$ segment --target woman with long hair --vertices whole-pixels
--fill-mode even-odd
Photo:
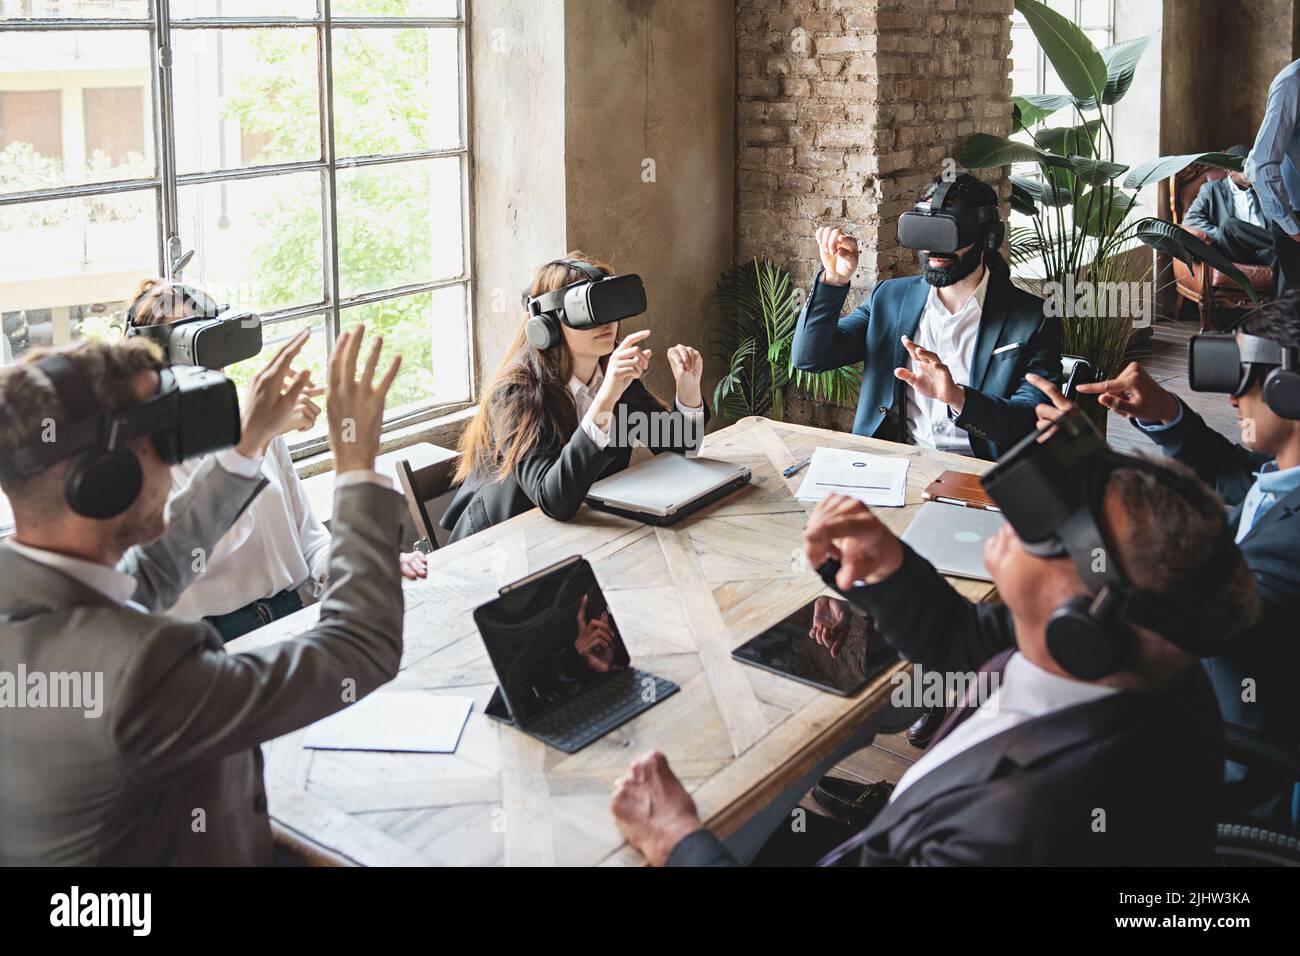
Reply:
[[[477,413],[462,437],[457,480],[461,485],[442,521],[455,541],[537,506],[555,520],[568,520],[577,512],[594,481],[628,467],[632,451],[631,434],[619,434],[623,423],[647,422],[656,414],[659,427],[647,427],[640,432],[653,452],[694,450],[702,437],[709,412],[701,396],[702,357],[696,349],[678,343],[666,351],[676,384],[675,408],[671,412],[641,381],[654,352],[642,346],[651,331],[634,332],[619,341],[618,322],[577,331],[561,323],[562,339],[555,347],[543,350],[533,345],[525,334],[526,316],[498,370],[486,387]],[[539,267],[527,293],[532,298],[587,280],[587,275],[561,259]],[[566,258],[588,264],[606,275],[614,274],[610,266],[576,251]]]

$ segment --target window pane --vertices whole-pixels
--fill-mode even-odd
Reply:
[[[115,19],[143,19],[149,16],[146,0],[0,0],[0,20],[27,18],[56,19],[82,18]]]
[[[239,386],[241,397],[245,387],[257,373],[263,369],[278,349],[306,328],[311,327],[311,336],[296,359],[293,367],[295,371],[311,370],[313,386],[323,386],[327,380],[325,318],[319,315],[299,318],[263,326],[263,350],[258,356],[225,368],[225,373]],[[291,446],[324,436],[327,432],[325,415],[322,411],[315,428],[308,432],[293,432],[284,437]],[[323,407],[323,398],[315,400]]]
[[[175,122],[178,172],[184,173],[286,162],[319,160],[321,156],[317,43],[315,28],[250,30],[179,30],[174,33]]]
[[[468,328],[463,285],[454,286],[346,309],[341,312],[341,328],[345,329],[364,321],[369,332],[382,333],[386,341],[380,367],[385,368],[391,356],[400,353],[404,359],[387,401],[388,416],[392,418],[416,405],[444,404],[469,400],[468,361]]]
[[[399,286],[459,276],[463,268],[460,158],[449,157],[340,170],[337,175],[340,294],[345,297]]]
[[[455,17],[459,15],[457,0],[336,0],[331,8],[333,17],[402,16],[429,17]]]
[[[171,0],[171,15],[174,20],[186,18],[251,17],[282,17],[313,18],[317,16],[317,0]]]
[[[54,200],[0,209],[0,321],[3,331],[0,360],[7,362],[34,347],[64,345],[84,337],[113,340],[121,334],[121,314],[141,279],[158,274],[157,213],[153,189],[107,196]]]
[[[0,192],[15,192],[91,182],[154,176],[151,77],[146,31],[29,32],[0,34]]]
[[[336,152],[340,157],[387,154],[460,146],[459,120],[458,33],[455,29],[429,28],[425,29],[336,29],[334,45],[334,91]]]
[[[185,280],[202,288],[220,302],[266,312],[324,301],[321,225],[321,190],[319,174],[312,172],[239,181],[184,186],[179,190],[180,232],[185,249],[196,251],[184,274]]]

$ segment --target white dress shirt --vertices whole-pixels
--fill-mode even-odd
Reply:
[[[1240,187],[1228,176],[1228,181],[1233,202],[1235,217],[1244,221],[1260,227],[1264,226],[1261,207],[1256,199],[1252,186]]]
[[[996,735],[1026,722],[1076,705],[1094,701],[1115,693],[1117,689],[1059,676],[1036,666],[1017,651],[1009,659],[997,687],[977,709],[938,743],[932,745],[918,761],[909,768],[899,781],[891,796],[892,800],[926,774],[959,754]]]
[[[611,440],[608,421],[604,428],[597,424],[591,414],[591,408],[595,397],[603,381],[603,371],[598,363],[590,381],[585,383],[572,374],[568,384],[568,390],[573,398],[582,429],[599,449],[603,450],[608,447]],[[703,419],[703,404],[693,408],[683,405],[679,400],[675,400],[676,409],[692,419]],[[698,434],[698,431],[688,431],[687,434]]]
[[[137,587],[136,578],[113,567],[48,550],[22,544],[11,538],[6,546],[31,560],[53,569],[107,597],[117,605],[127,606]],[[261,459],[249,459],[230,448],[216,453],[217,462],[228,472],[243,477],[254,477],[262,465]]]
[[[950,312],[940,299],[938,287],[931,287],[913,340],[920,346],[936,353],[959,385],[970,383],[974,352],[990,275],[985,267],[983,279],[957,312]],[[913,387],[908,387],[906,410],[909,442],[918,446],[970,456],[972,451],[967,432],[955,424],[955,419],[946,403],[922,396]],[[910,355],[907,359],[907,368],[912,369]]]

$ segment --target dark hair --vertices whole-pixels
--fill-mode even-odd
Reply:
[[[1227,512],[1221,499],[1185,466],[1170,460],[1151,461],[1156,467],[1169,469],[1188,479],[1184,490],[1175,490],[1150,471],[1136,468],[1119,468],[1108,477],[1107,494],[1114,496],[1128,522],[1124,534],[1115,538],[1118,559],[1124,578],[1136,587],[1159,594],[1170,593],[1199,568],[1229,534]],[[1254,578],[1238,548],[1232,571],[1213,589],[1207,589],[1193,600],[1199,605],[1189,617],[1196,621],[1195,633],[1183,635],[1189,647],[1205,648],[1210,655],[1217,653],[1258,619],[1259,605]],[[1139,641],[1138,670],[1157,679],[1166,668],[1141,666],[1156,656],[1148,641]]]
[[[1248,313],[1237,324],[1236,329],[1246,334],[1268,339],[1286,347],[1300,347],[1300,291],[1290,291]]]

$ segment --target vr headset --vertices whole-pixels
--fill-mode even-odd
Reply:
[[[941,181],[936,187],[930,199],[916,204],[911,211],[901,214],[898,223],[898,241],[903,247],[943,254],[950,254],[973,244],[988,251],[998,250],[1003,240],[1005,229],[995,206],[956,205],[949,208],[943,208],[946,197],[954,183],[950,181]]]
[[[1220,587],[1238,565],[1239,554],[1227,530],[1201,566],[1169,593],[1155,593],[1132,586],[1121,572],[1113,545],[1103,528],[1102,501],[1108,476],[1118,468],[1144,471],[1188,500],[1194,500],[1196,483],[1158,464],[1113,452],[1078,408],[1066,413],[1044,431],[1031,434],[1016,445],[982,478],[982,484],[1029,552],[1045,558],[1070,557],[1091,593],[1068,599],[1052,612],[1046,630],[1048,650],[1059,665],[1074,677],[1093,681],[1121,669],[1130,658],[1135,626],[1155,631],[1192,654],[1204,651],[1190,640],[1199,608],[1197,596]]]
[[[142,403],[114,412],[102,411],[90,387],[66,356],[57,352],[34,363],[50,379],[67,413],[67,420],[56,425],[54,440],[17,449],[7,462],[0,463],[0,474],[9,481],[33,477],[60,460],[72,458],[63,489],[71,510],[84,517],[103,520],[119,516],[137,499],[143,484],[142,468],[129,443],[143,436],[149,436],[161,460],[171,464],[237,444],[241,434],[239,407],[235,385],[221,373],[201,367],[175,366],[161,368],[159,394]]]
[[[220,369],[260,354],[263,342],[261,316],[246,310],[238,311],[219,305],[205,293],[191,286],[176,284],[160,294],[157,301],[166,304],[164,315],[182,314],[187,318],[137,326],[140,298],[127,311],[127,337],[145,337],[155,342],[163,349],[168,364]]]
[[[525,291],[522,297],[523,306],[529,315],[525,328],[527,337],[533,346],[544,351],[558,346],[562,340],[561,323],[578,331],[616,322],[643,313],[647,306],[645,292],[641,278],[634,274],[608,276],[589,263],[573,259],[559,259],[549,265],[564,265],[582,273],[586,278],[563,288],[534,297]]]
[[[1237,398],[1249,390],[1257,375],[1264,373],[1262,397],[1267,406],[1280,417],[1293,420],[1300,419],[1300,348],[1287,347],[1266,337],[1229,333],[1205,333],[1194,335],[1188,345],[1189,383],[1194,391],[1225,393]]]

